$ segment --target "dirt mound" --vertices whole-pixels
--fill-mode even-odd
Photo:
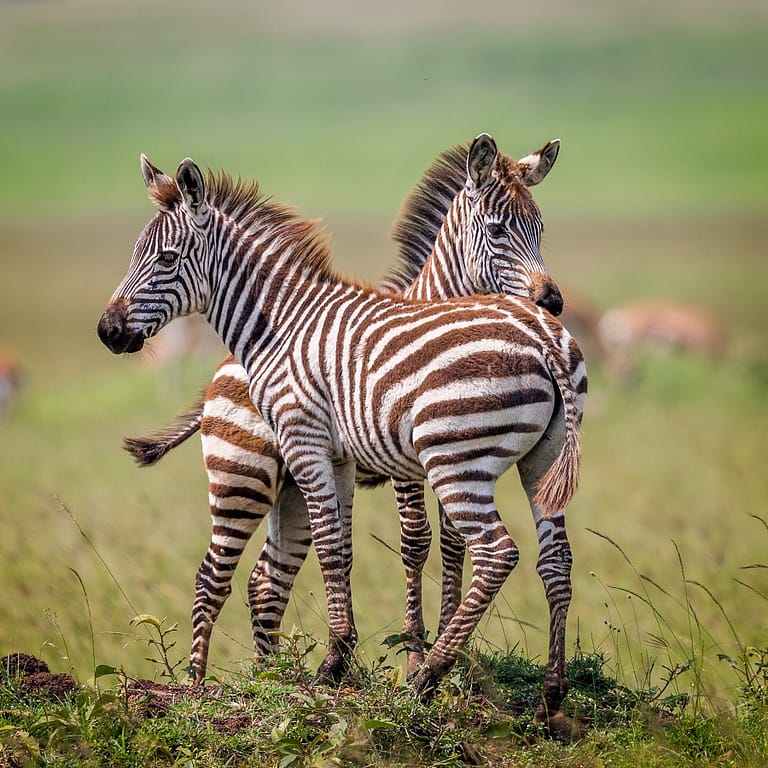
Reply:
[[[146,717],[164,717],[172,705],[185,700],[196,700],[206,697],[215,699],[219,694],[215,687],[190,686],[173,683],[164,684],[142,679],[131,680],[126,690],[128,707]]]
[[[77,690],[79,686],[73,677],[66,673],[51,673],[47,664],[43,661],[31,655],[19,651],[0,658],[0,669],[13,679],[18,680],[21,690],[26,693],[49,698],[64,699]]]
[[[0,669],[6,672],[9,677],[14,678],[18,678],[23,677],[28,674],[36,673],[49,672],[49,667],[45,662],[31,655],[25,653],[15,652],[0,658]]]

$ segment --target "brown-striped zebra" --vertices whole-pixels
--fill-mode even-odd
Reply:
[[[171,179],[142,157],[142,172],[151,197],[160,208],[138,238],[127,273],[112,296],[98,324],[99,339],[114,353],[134,352],[176,316],[202,312],[248,373],[251,400],[278,440],[285,463],[307,503],[313,540],[325,584],[329,625],[328,650],[316,676],[317,682],[337,682],[345,671],[356,640],[349,581],[352,562],[351,515],[356,463],[369,471],[400,480],[428,480],[448,518],[464,539],[472,561],[472,579],[462,602],[430,650],[412,685],[427,696],[447,671],[517,561],[517,549],[499,517],[493,498],[496,479],[516,463],[536,521],[562,513],[574,492],[578,479],[579,431],[586,389],[586,373],[578,345],[552,315],[527,300],[498,296],[425,302],[411,301],[342,279],[329,266],[328,247],[313,223],[299,220],[288,208],[261,198],[256,184],[233,183],[225,174],[204,176],[188,157]],[[566,691],[564,657],[565,613],[551,649],[542,709],[557,710]],[[548,565],[562,574],[561,585],[569,582],[570,551]],[[484,207],[482,187],[461,199],[464,205]],[[481,181],[490,159],[481,157],[470,169],[476,182]],[[516,204],[523,209],[531,195],[520,181]]]
[[[213,527],[211,543],[196,577],[196,596],[192,614],[193,638],[190,661],[197,682],[204,678],[212,626],[231,589],[231,578],[244,548],[264,516],[269,513],[269,535],[248,584],[255,652],[258,656],[276,649],[278,631],[295,577],[308,552],[311,539],[304,499],[291,482],[284,486],[282,461],[272,434],[255,411],[248,395],[246,371],[231,356],[219,366],[199,405],[179,417],[171,428],[149,437],[126,441],[126,446],[142,465],[150,465],[201,427],[204,460],[209,477],[209,494]],[[449,148],[431,165],[403,206],[392,236],[399,246],[399,264],[383,282],[385,289],[414,298],[443,298],[492,292],[528,296],[557,315],[563,305],[559,292],[546,275],[539,251],[540,216],[534,204],[514,224],[535,231],[534,237],[501,250],[487,247],[480,239],[478,252],[467,254],[463,247],[471,217],[442,226],[451,204],[465,186],[473,183],[467,168],[469,144]],[[424,626],[421,593],[422,570],[430,547],[431,533],[424,509],[423,483],[394,483],[401,517],[401,550],[406,571],[407,595],[403,632],[411,637],[407,655],[409,676],[423,663]],[[460,600],[464,543],[441,515],[441,549],[443,556],[443,594],[440,628],[450,619]],[[556,140],[517,162],[499,153],[491,137],[482,136],[476,151],[486,146],[493,154],[493,166],[512,167],[528,187],[542,181],[556,161],[560,143]],[[502,202],[506,197],[502,177],[495,175],[485,181],[499,188]],[[505,219],[504,207],[497,202],[497,221]]]

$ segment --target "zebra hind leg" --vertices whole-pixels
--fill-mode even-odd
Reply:
[[[192,611],[192,644],[190,654],[190,662],[195,684],[202,684],[206,674],[210,641],[213,627],[224,604],[231,593],[234,572],[241,558],[243,550],[265,515],[271,508],[271,500],[263,497],[243,496],[245,489],[237,488],[238,502],[233,506],[233,496],[213,497],[215,501],[211,508],[212,518],[212,534],[208,550],[197,572],[195,580],[195,598]],[[221,503],[223,497],[227,507],[220,507],[216,505]]]
[[[549,607],[549,652],[541,703],[536,713],[536,721],[547,722],[558,712],[567,693],[568,685],[566,670],[566,621],[572,595],[571,578],[572,554],[566,531],[564,510],[547,518],[534,501],[539,482],[555,459],[562,443],[563,428],[562,409],[555,415],[544,439],[537,444],[536,448],[518,462],[518,468],[522,484],[528,498],[535,522],[539,548],[537,571],[542,581]]]
[[[537,571],[543,583],[550,611],[549,643],[548,661],[543,690],[543,700],[536,712],[536,719],[543,722],[558,711],[568,691],[568,683],[565,658],[566,626],[567,615],[572,593],[570,576],[572,564],[572,555],[565,528],[565,515],[561,513],[549,519],[540,519],[537,523],[537,534],[540,552],[537,564]]]
[[[425,627],[423,615],[423,571],[429,552],[431,541],[431,530],[426,511],[423,481],[393,481],[400,519],[401,533],[400,544],[401,554],[406,580],[406,603],[403,630],[406,645],[407,673],[408,678],[413,677],[424,662]]]
[[[287,476],[274,507],[268,516],[269,528],[267,539],[249,580],[248,593],[253,633],[254,655],[258,657],[277,652],[279,644],[278,634],[295,579],[308,554],[312,541],[308,514],[304,497],[290,476]]]
[[[475,503],[475,509],[466,510],[466,505],[459,505],[446,499],[444,504],[446,514],[456,529],[464,537],[472,562],[472,577],[467,591],[457,610],[433,645],[422,668],[414,680],[414,689],[427,701],[433,694],[440,680],[453,665],[462,649],[511,571],[516,567],[519,557],[519,551],[503,524],[492,502],[492,495],[489,491],[482,506]],[[440,495],[461,497],[461,493],[446,484],[440,487]],[[481,493],[474,497],[480,499]]]
[[[442,587],[441,608],[437,635],[441,634],[455,613],[462,599],[462,585],[463,565],[466,549],[464,539],[447,517],[441,504],[439,507],[440,541],[442,568]]]

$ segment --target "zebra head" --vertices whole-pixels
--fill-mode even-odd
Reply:
[[[467,158],[467,176],[465,188],[465,211],[469,218],[464,228],[463,256],[469,279],[477,293],[501,293],[527,297],[556,316],[562,312],[563,302],[560,291],[548,274],[540,250],[543,225],[540,212],[528,188],[544,180],[557,159],[560,143],[558,139],[552,140],[540,150],[517,161],[500,153],[493,138],[487,134],[480,134],[471,145]]]
[[[141,170],[148,193],[159,209],[138,238],[126,275],[113,294],[98,324],[99,339],[115,354],[140,351],[146,338],[152,337],[175,317],[206,311],[210,290],[204,267],[208,250],[206,234],[212,215],[206,196],[204,179],[199,169],[189,157],[181,163],[173,179],[150,163],[142,153]]]

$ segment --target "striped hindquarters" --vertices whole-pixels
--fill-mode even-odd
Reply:
[[[231,355],[220,364],[207,390],[201,426],[201,434],[206,467],[209,474],[209,495],[212,508],[225,510],[233,516],[241,507],[246,508],[252,502],[259,504],[273,504],[284,475],[284,467],[274,435],[261,418],[248,397],[247,376],[244,370]]]

